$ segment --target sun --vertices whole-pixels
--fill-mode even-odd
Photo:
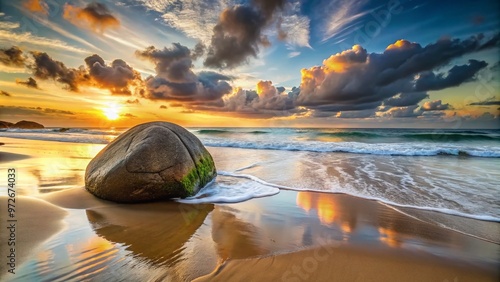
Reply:
[[[111,105],[107,108],[102,109],[103,113],[109,121],[110,120],[114,120],[118,119],[120,115],[119,114],[119,110],[118,106],[114,104],[115,105]]]

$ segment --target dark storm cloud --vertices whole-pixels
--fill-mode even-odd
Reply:
[[[34,77],[45,80],[49,79],[53,79],[67,86],[69,90],[74,91],[78,91],[78,86],[83,82],[87,82],[89,79],[89,77],[85,70],[81,69],[67,68],[62,62],[54,60],[45,52],[32,51],[31,53],[35,61],[34,65],[28,66],[32,69]]]
[[[86,7],[82,8],[65,3],[63,17],[74,25],[86,27],[91,29],[95,31],[102,32],[107,28],[120,26],[120,21],[116,17],[112,15],[110,11],[104,4],[96,2],[91,2]]]
[[[71,91],[78,92],[81,86],[94,86],[103,89],[107,89],[113,94],[131,95],[133,90],[139,91],[143,84],[140,74],[121,59],[116,59],[108,66],[101,57],[95,54],[84,59],[86,66],[81,66],[78,68],[68,68],[61,62],[53,59],[45,52],[32,51],[30,52],[34,59],[34,63],[27,66],[36,78],[44,80],[52,79],[65,85]],[[20,83],[29,86],[37,85],[35,80],[24,83]]]
[[[425,92],[408,92],[406,93],[402,93],[395,95],[395,96],[385,100],[383,102],[384,105],[389,106],[401,107],[415,105],[417,104],[424,99],[428,98],[430,96]]]
[[[142,51],[136,51],[136,55],[140,58],[149,60],[155,64],[156,75],[148,77],[145,81],[147,90],[144,95],[147,98],[155,100],[162,100],[181,101],[191,103],[195,103],[201,101],[209,102],[219,100],[226,94],[230,93],[232,88],[227,81],[232,78],[215,72],[201,72],[198,74],[193,73],[192,53],[190,49],[178,43],[174,43],[171,48],[156,49],[155,47],[151,46]]]
[[[221,14],[218,22],[214,28],[210,46],[208,48],[207,57],[204,63],[205,66],[219,68],[232,68],[246,62],[248,57],[253,56],[255,58],[261,45],[270,45],[269,41],[263,34],[264,28],[272,22],[274,12],[285,4],[285,0],[273,0],[269,1],[261,0],[253,0],[253,6],[245,5],[238,5],[225,9]]]
[[[173,43],[171,48],[164,47],[163,49],[157,49],[153,46],[151,46],[142,51],[136,51],[135,53],[139,58],[148,60],[154,63],[156,73],[171,82],[182,83],[195,81],[196,77],[191,68],[193,67],[190,49],[178,43]]]
[[[472,60],[466,65],[452,67],[447,74],[433,74],[432,69],[446,65],[453,59],[472,53],[490,48],[498,48],[500,42],[498,34],[490,38],[486,38],[480,34],[464,40],[454,39],[443,39],[423,47],[416,43],[400,40],[393,44],[389,45],[383,53],[367,53],[365,49],[358,45],[349,50],[333,55],[325,60],[322,66],[316,66],[309,69],[302,69],[302,78],[300,88],[300,93],[297,97],[295,104],[313,109],[325,111],[342,111],[375,109],[383,104],[404,107],[415,105],[426,97],[425,91],[448,88],[472,80],[477,72],[486,66],[486,62]],[[393,116],[412,116],[408,109],[400,109],[393,112]]]
[[[8,66],[15,66],[20,67],[24,66],[26,59],[24,55],[22,50],[18,47],[16,46],[12,46],[11,48],[5,49],[0,49],[0,63],[1,63]]]
[[[500,105],[500,101],[484,101],[480,102],[474,102],[467,105],[478,106],[487,106],[496,105]]]
[[[195,60],[203,56],[206,50],[206,46],[203,43],[199,42],[198,42],[192,50],[191,52],[191,56],[193,60]]]
[[[419,72],[426,71],[450,62],[451,59],[459,57],[466,54],[475,52],[494,47],[498,47],[500,43],[500,38],[498,33],[489,39],[485,39],[484,34],[479,34],[464,40],[456,39],[441,39],[422,48],[419,44],[401,40],[389,46],[383,53],[373,58],[378,59],[384,68],[377,81],[379,85],[385,85],[397,80]]]
[[[484,68],[488,65],[485,61],[469,60],[468,64],[459,66],[455,66],[450,69],[447,74],[441,73],[437,74],[431,71],[421,73],[419,77],[416,81],[416,90],[420,91],[439,90],[451,87],[455,87],[460,85],[465,82],[473,80],[475,76],[478,71]]]
[[[367,109],[369,110],[351,111],[346,111],[340,112],[335,116],[338,118],[367,118],[374,117],[375,115],[376,109]]]
[[[112,94],[119,94],[130,95],[131,93],[129,87],[132,86],[139,86],[142,80],[139,73],[132,68],[124,61],[120,59],[115,60],[108,66],[100,56],[95,54],[85,59],[89,74],[95,84],[102,88],[109,89]]]
[[[31,77],[30,77],[25,81],[24,81],[17,79],[16,82],[17,84],[24,85],[30,88],[39,89],[41,89],[38,86],[37,81]]]

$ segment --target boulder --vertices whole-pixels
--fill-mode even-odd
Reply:
[[[15,128],[26,129],[43,129],[44,127],[44,126],[38,123],[32,121],[28,121],[22,120],[11,126],[11,127]]]
[[[135,126],[119,136],[96,155],[87,166],[85,176],[85,187],[91,193],[100,198],[117,202],[132,203],[162,200],[172,198],[193,196],[216,176],[216,169],[211,155],[197,138],[187,130],[177,125],[166,122],[152,122]]]

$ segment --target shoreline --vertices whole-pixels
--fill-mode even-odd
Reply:
[[[471,230],[485,238],[494,238],[500,231],[500,224],[430,211],[396,207],[374,200],[341,193],[281,189],[278,194],[237,203],[187,204],[171,201],[134,204],[120,204],[98,199],[86,191],[82,184],[85,165],[102,146],[61,143],[56,146],[50,141],[23,140],[12,146],[8,143],[0,149],[16,155],[26,149],[31,158],[13,161],[21,176],[18,180],[19,201],[36,204],[20,206],[19,221],[26,223],[17,229],[18,234],[37,234],[21,240],[24,251],[19,254],[19,276],[6,277],[15,281],[30,280],[53,280],[59,277],[72,277],[76,279],[131,279],[160,280],[171,279],[176,281],[243,280],[251,276],[254,282],[266,280],[299,281],[305,280],[293,270],[294,265],[316,270],[307,273],[307,281],[319,281],[332,277],[347,280],[366,278],[374,281],[419,280],[453,281],[456,277],[460,280],[495,281],[500,275],[500,244],[494,240],[481,239],[462,232],[440,226],[443,222],[464,231]],[[218,162],[220,170],[248,167],[242,173],[255,174],[249,165],[257,161],[246,157],[251,152],[235,149],[209,148]],[[310,261],[320,251],[316,263]],[[26,178],[34,170],[33,179]],[[287,164],[277,163],[285,170]],[[36,208],[37,204],[51,209]],[[272,153],[266,153],[265,157],[273,157]],[[6,238],[0,238],[3,247]],[[234,154],[232,158],[227,158],[228,153]],[[283,277],[288,270],[291,274]]]
[[[80,217],[93,235],[88,240],[103,240],[114,245],[116,250],[125,249],[131,253],[126,256],[156,270],[156,276],[149,278],[170,277],[183,281],[223,281],[243,279],[247,281],[266,281],[270,279],[282,281],[319,281],[328,277],[350,280],[362,277],[376,281],[413,281],[453,279],[483,281],[493,281],[500,276],[497,254],[500,250],[500,245],[479,239],[415,219],[376,202],[345,195],[330,195],[321,193],[288,191],[272,196],[252,199],[246,202],[230,204],[183,204],[172,201],[137,204],[118,204],[96,198],[82,187],[44,194],[36,198],[26,197],[21,198],[61,210],[65,223],[69,228],[61,232],[60,219],[48,217],[53,211],[45,209],[36,211],[38,218],[43,218],[31,233],[37,233],[43,227],[50,236],[41,241],[39,236],[23,241],[29,248],[22,261],[36,256],[54,244],[46,241],[55,234],[63,236],[72,229],[67,215],[70,211],[86,214],[86,220]],[[33,208],[25,206],[18,220],[26,221],[32,218]],[[50,222],[55,223],[55,228],[46,229],[45,225]],[[300,266],[303,276],[295,271],[295,265]],[[18,230],[20,234],[29,233],[24,227]],[[132,271],[132,264],[122,271]],[[257,209],[260,215],[256,219],[254,214]],[[75,256],[89,251],[78,251]],[[369,230],[378,230],[378,235]],[[287,229],[287,234],[279,232]]]

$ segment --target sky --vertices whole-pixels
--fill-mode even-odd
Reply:
[[[357,0],[245,0],[143,0],[97,1],[21,0],[0,2],[0,120],[12,122],[31,120],[53,127],[89,127],[130,126],[156,120],[170,121],[185,126],[244,127],[423,128],[500,128],[500,1],[399,0],[381,1]]]

